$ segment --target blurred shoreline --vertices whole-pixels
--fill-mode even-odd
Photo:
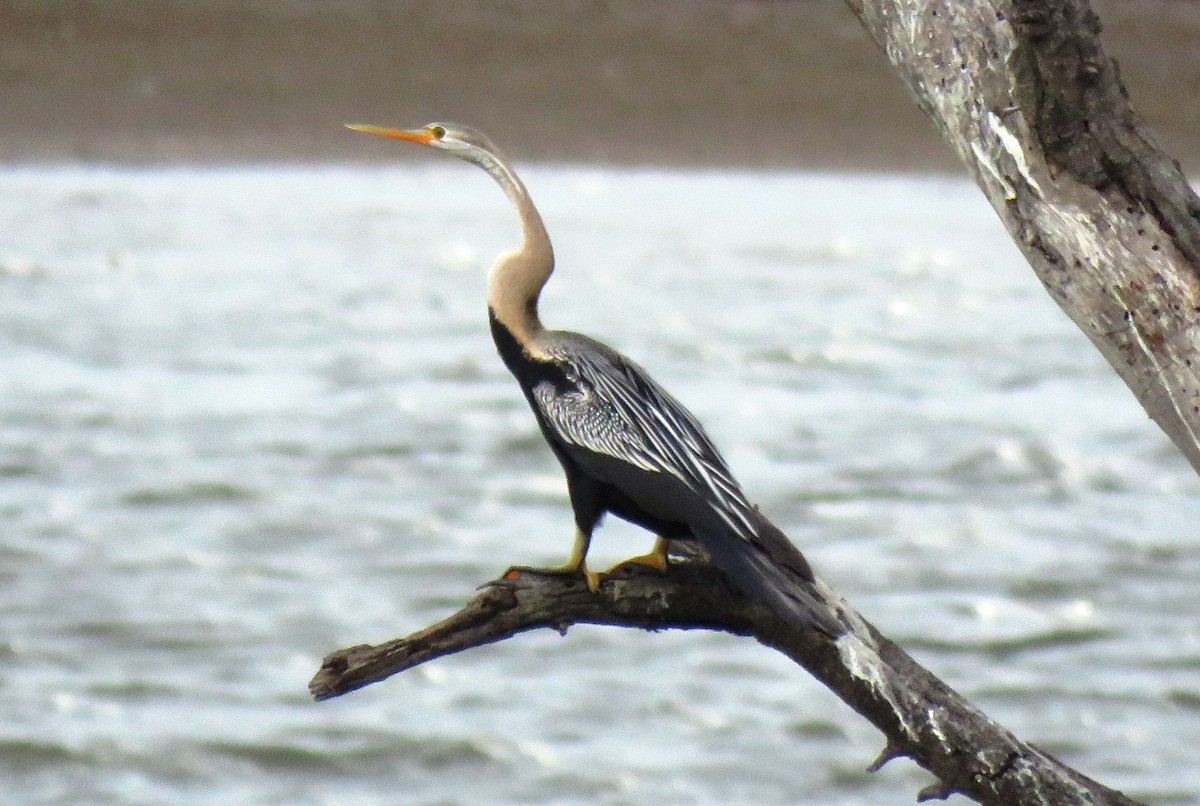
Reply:
[[[208,163],[389,161],[408,157],[404,150],[347,134],[340,125],[347,120],[414,126],[432,119],[462,120],[487,130],[516,158],[524,161],[885,171],[960,171],[957,161],[888,69],[884,58],[840,0],[765,2],[674,0],[650,5],[629,0],[549,3],[522,0],[434,3],[379,0],[280,0],[252,5],[223,0],[151,4],[8,0],[0,15],[0,162]],[[1164,148],[1195,176],[1200,165],[1200,3],[1189,0],[1094,0],[1109,55],[1117,59],[1134,104]]]

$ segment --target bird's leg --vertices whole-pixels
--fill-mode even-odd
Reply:
[[[640,565],[649,567],[665,573],[668,566],[668,549],[669,541],[662,536],[658,536],[653,549],[648,553],[627,559],[602,572],[601,576],[609,574],[626,565]]]
[[[570,556],[566,563],[546,570],[569,574],[582,572],[585,578],[588,587],[591,592],[598,592],[600,585],[600,580],[598,574],[588,569],[586,563],[586,556],[590,543],[591,536],[586,534],[577,527]]]
[[[559,574],[572,574],[583,573],[588,589],[593,593],[598,591],[600,586],[600,575],[587,568],[586,557],[591,537],[577,527],[571,553],[566,563],[548,568],[535,568],[524,566],[513,566],[505,575],[524,570],[540,573]]]

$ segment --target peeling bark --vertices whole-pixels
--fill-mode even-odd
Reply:
[[[376,646],[358,645],[329,654],[308,687],[318,701],[339,696],[433,659],[509,638],[528,630],[547,627],[564,633],[571,624],[599,624],[646,629],[708,629],[753,637],[801,665],[885,735],[887,745],[870,769],[877,770],[890,760],[906,755],[938,777],[937,782],[918,793],[918,800],[944,798],[957,791],[981,803],[1002,806],[1029,804],[1128,806],[1136,802],[1096,782],[1035,747],[1018,740],[888,640],[826,585],[817,580],[812,590],[848,628],[837,640],[815,631],[797,629],[735,592],[718,569],[700,561],[673,562],[666,576],[642,567],[625,567],[606,579],[599,593],[590,593],[579,577],[523,571],[492,582],[458,613],[413,635]]]
[[[890,59],[893,68],[965,164],[1052,297],[1104,355],[1147,412],[1200,472],[1200,204],[1177,163],[1158,149],[1130,105],[1115,63],[1106,56],[1099,41],[1100,22],[1085,0],[845,0]]]

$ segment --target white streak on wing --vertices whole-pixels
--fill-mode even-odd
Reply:
[[[546,418],[554,424],[559,434],[565,441],[602,453],[618,457],[646,471],[655,472],[660,470],[658,464],[638,449],[638,445],[631,439],[613,412],[594,400],[589,392],[570,392],[560,395],[548,381],[534,387],[534,399]]]
[[[619,359],[613,360],[598,352],[573,351],[557,357],[573,389],[558,391],[548,381],[534,388],[534,401],[564,440],[581,447],[620,458],[646,471],[669,473],[713,502],[716,513],[737,534],[748,540],[756,536],[751,507],[717,451],[693,416],[634,363]]]
[[[659,424],[677,438],[677,443],[688,450],[681,452],[676,450],[676,456],[699,476],[704,486],[715,493],[718,499],[726,504],[718,513],[737,532],[753,535],[756,531],[749,518],[748,505],[738,484],[722,461],[715,447],[707,439],[701,427],[691,414],[660,388],[654,386],[658,398],[651,410]]]

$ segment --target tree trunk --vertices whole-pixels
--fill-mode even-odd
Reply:
[[[1152,418],[1200,472],[1200,230],[1200,204],[1177,163],[1158,150],[1130,106],[1115,63],[1106,57],[1099,43],[1100,22],[1085,0],[846,0],[850,7],[885,51],[895,71],[962,160],[1053,298],[1099,349]]]

